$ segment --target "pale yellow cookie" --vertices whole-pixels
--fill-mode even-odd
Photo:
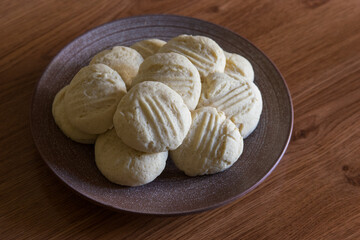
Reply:
[[[243,149],[243,140],[237,127],[230,120],[226,119],[225,114],[221,112],[217,112],[216,108],[208,107],[203,107],[192,112],[192,118],[193,120],[189,132],[181,145],[176,150],[170,151],[171,158],[177,167],[188,175],[192,176],[217,173],[223,171],[233,165],[238,159],[242,153]]]
[[[201,82],[199,73],[195,66],[184,56],[176,53],[158,53],[147,58],[140,66],[138,74],[133,81],[133,85],[145,81],[154,81],[164,83],[179,94],[183,99],[190,110],[194,110],[198,103],[201,91]]]
[[[105,50],[101,52],[94,56],[90,63],[91,64],[103,63],[118,72],[121,77],[125,83],[128,89],[131,85],[132,80],[136,75],[140,65],[143,61],[143,56],[135,50],[131,48],[122,46],[116,46],[109,50]]]
[[[213,40],[207,37],[201,36],[181,35],[172,39],[160,48],[159,52],[162,53],[171,52],[175,52],[183,55],[187,57],[197,68],[202,78],[213,72],[224,72],[226,60],[224,53],[220,46]]]
[[[52,112],[55,122],[65,135],[74,141],[81,143],[88,144],[92,144],[96,141],[97,135],[85,133],[76,128],[70,123],[66,114],[65,108],[64,105],[64,99],[66,91],[68,88],[68,86],[66,86],[60,90],[56,95],[53,102],[52,108]]]
[[[131,88],[129,92],[123,97],[118,106],[114,116],[114,126],[119,137],[129,146],[140,151],[147,152],[161,152],[175,149],[181,144],[187,133],[191,124],[191,116],[190,112],[179,94],[164,84],[159,82],[147,81],[138,84]]]
[[[209,75],[208,75],[202,85],[202,92],[198,107],[209,106],[215,107],[220,111],[224,112],[227,118],[234,122],[239,129],[243,138],[246,138],[256,127],[259,121],[262,110],[262,99],[260,91],[254,83],[241,79],[236,80],[223,73],[214,73]]]
[[[122,97],[126,94],[126,88],[124,82],[116,71],[103,64],[93,64],[83,68],[75,75],[66,92],[64,101],[66,114],[71,124],[78,129],[88,134],[98,134],[103,133],[113,126],[112,119],[118,103]]]
[[[95,161],[98,168],[103,175],[109,180],[114,183],[127,186],[137,186],[146,184],[152,181],[161,174],[165,167],[168,154],[168,152],[152,153],[148,153],[140,152],[127,146],[117,135],[114,129],[112,129],[98,137],[95,144]]]
[[[252,82],[254,81],[254,71],[252,66],[250,62],[245,58],[240,55],[233,53],[229,53],[224,51],[226,59],[226,64],[224,73],[235,79],[241,79]]]
[[[134,49],[141,54],[144,59],[158,52],[158,51],[162,46],[166,44],[166,42],[162,40],[158,39],[148,39],[137,42],[131,46],[130,47]]]

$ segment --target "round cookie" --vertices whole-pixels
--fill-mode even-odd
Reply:
[[[79,130],[88,134],[100,134],[111,128],[113,126],[112,119],[117,106],[120,100],[126,93],[126,89],[125,84],[117,72],[103,64],[95,64],[84,67],[75,75],[68,88],[64,98],[65,110],[70,123]]]
[[[195,66],[184,56],[176,53],[158,53],[147,58],[140,66],[138,74],[133,81],[133,85],[145,81],[154,81],[164,83],[179,94],[183,99],[189,110],[194,110],[198,103],[201,91],[201,82],[199,73]]]
[[[236,80],[223,73],[214,73],[207,76],[202,86],[202,93],[199,102],[199,107],[207,106],[211,106],[216,108],[220,111],[224,112],[228,119],[234,122],[237,127],[238,127],[243,138],[246,138],[256,127],[259,121],[262,110],[262,99],[260,91],[254,83],[241,79]]]
[[[226,59],[226,64],[225,68],[224,73],[237,80],[241,79],[252,82],[254,81],[254,71],[252,66],[250,62],[245,58],[240,55],[233,53],[229,53],[224,51],[224,52]]]
[[[220,46],[213,40],[207,37],[201,36],[181,35],[172,39],[168,42],[161,48],[159,50],[160,53],[175,52],[183,55],[187,57],[195,66],[198,70],[202,78],[213,72],[224,72],[226,61],[224,53]]]
[[[144,152],[161,152],[175,149],[181,144],[187,133],[191,124],[191,116],[190,112],[179,94],[164,84],[159,82],[146,81],[135,85],[121,100],[114,115],[114,127],[118,135],[123,141],[127,145],[137,150]]]
[[[180,170],[184,171],[186,175],[192,176],[208,174],[212,174],[223,171],[233,165],[238,159],[242,153],[243,149],[243,140],[237,127],[229,120],[225,116],[223,112],[217,112],[216,108],[208,107],[203,107],[192,112],[192,117],[193,121],[188,134],[181,145],[176,150],[170,151],[171,158],[175,164]]]
[[[114,183],[127,186],[137,186],[146,184],[152,181],[161,174],[165,167],[168,154],[168,152],[152,153],[143,153],[129,147],[125,144],[122,141],[117,135],[114,129],[112,129],[98,137],[95,144],[95,161],[98,168],[103,175],[109,180]]]
[[[143,57],[135,50],[131,48],[122,46],[116,46],[109,50],[105,50],[95,55],[91,61],[90,64],[102,63],[108,66],[117,71],[125,83],[128,89],[131,85],[132,80],[136,75],[140,65],[143,61]]]
[[[158,52],[158,51],[162,46],[166,44],[166,42],[162,40],[158,39],[148,39],[137,42],[131,46],[130,47],[134,49],[141,54],[144,59]]]
[[[53,102],[52,108],[52,112],[55,122],[65,135],[74,141],[81,143],[88,144],[92,144],[96,141],[97,135],[84,133],[73,126],[72,126],[67,117],[64,105],[64,99],[68,86],[66,86],[60,90],[56,95]]]

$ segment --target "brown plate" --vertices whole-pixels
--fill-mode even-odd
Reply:
[[[197,19],[185,17],[168,15],[151,15],[121,19],[98,27],[77,38],[63,49],[52,61],[38,82],[33,98],[31,117],[31,127],[34,140],[40,154],[51,170],[67,185],[76,192],[95,203],[117,210],[148,214],[180,214],[196,212],[214,208],[234,200],[244,195],[253,189],[268,176],[278,163],[286,150],[291,135],[293,123],[293,112],[291,98],[285,82],[278,70],[274,65],[263,53],[247,40],[231,31],[217,25]],[[119,186],[111,183],[102,176],[95,166],[93,145],[85,145],[76,143],[65,137],[56,125],[52,117],[51,108],[54,97],[59,90],[70,82],[72,78],[80,68],[88,64],[92,56],[105,49],[117,45],[129,46],[138,41],[148,38],[158,38],[166,40],[181,34],[204,35],[213,39],[226,51],[241,54],[252,63],[255,73],[255,82],[262,93],[264,106],[260,122],[256,130],[245,140],[243,153],[239,160],[228,170],[214,175],[189,178],[176,168],[170,159],[163,173],[153,182],[144,186],[131,188]]]

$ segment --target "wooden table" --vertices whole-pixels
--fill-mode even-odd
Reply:
[[[221,1],[217,0],[177,1],[49,1],[1,0],[0,5],[0,203],[0,239],[121,239],[226,239],[360,239],[360,0],[337,1],[320,0],[260,1]],[[92,28],[113,20],[129,16],[153,13],[164,13],[190,16],[213,22],[228,28],[247,38],[266,53],[276,64],[284,76],[291,92],[295,111],[295,120],[293,136],[287,152],[275,171],[258,187],[248,195],[232,203],[214,210],[192,215],[169,217],[147,216],[113,212],[92,204],[70,192],[48,169],[35,148],[29,129],[29,116],[32,94],[36,83],[51,60],[67,43]]]

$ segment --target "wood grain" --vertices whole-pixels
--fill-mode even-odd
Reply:
[[[207,0],[189,1],[46,1],[2,0],[0,6],[0,145],[0,239],[111,239],[115,238],[130,239],[217,239],[360,239],[360,149],[360,80],[360,2],[356,0],[343,1],[309,0],[272,1],[268,0],[224,1]],[[286,155],[268,179],[248,195],[226,206],[199,214],[176,217],[158,217],[115,213],[92,204],[76,196],[57,180],[42,161],[32,141],[28,123],[31,99],[35,84],[50,61],[65,45],[91,28],[122,17],[154,13],[169,13],[195,17],[222,25],[249,39],[267,54],[277,65],[287,81],[293,100],[295,112],[294,134]]]

